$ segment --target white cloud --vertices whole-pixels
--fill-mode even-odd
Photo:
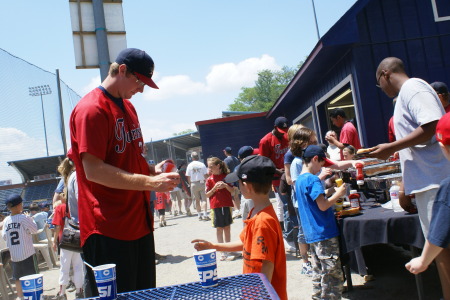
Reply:
[[[159,90],[151,90],[147,89],[144,93],[144,99],[152,101],[159,101],[179,96],[199,95],[228,92],[234,90],[238,91],[241,87],[250,86],[256,81],[258,72],[264,69],[277,70],[282,68],[276,64],[275,59],[268,55],[263,55],[258,58],[249,58],[238,63],[225,63],[211,66],[211,70],[205,77],[205,82],[196,82],[186,75],[161,76],[161,78],[156,80],[156,84],[159,86]]]
[[[84,95],[88,93],[101,84],[101,80],[100,75],[93,77],[89,83],[89,84],[82,88],[82,95]]]
[[[21,130],[14,128],[0,128],[0,135],[3,141],[8,141],[0,144],[0,180],[8,179],[12,179],[14,184],[22,181],[19,175],[12,167],[8,166],[7,162],[10,161],[26,159],[45,156],[46,154],[44,141],[31,137]]]

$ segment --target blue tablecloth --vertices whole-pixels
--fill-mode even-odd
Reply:
[[[188,299],[190,300],[205,299],[280,299],[268,280],[263,274],[243,274],[241,275],[220,278],[218,286],[209,288],[202,288],[200,282],[196,282],[171,286],[157,288],[119,294],[117,299],[134,299],[138,300],[145,299]],[[98,298],[90,298],[93,299],[100,299]]]

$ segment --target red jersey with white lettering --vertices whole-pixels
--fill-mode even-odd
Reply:
[[[70,118],[71,143],[72,147],[69,157],[74,161],[77,171],[77,178],[79,189],[78,198],[80,231],[82,245],[91,234],[98,234],[121,240],[136,240],[152,232],[153,217],[149,212],[149,193],[144,191],[135,191],[111,188],[87,180],[85,174],[81,160],[81,153],[88,153],[102,160],[106,163],[131,173],[149,175],[149,167],[143,155],[143,147],[144,143],[140,126],[135,109],[129,100],[123,99],[124,111],[98,88],[96,88],[81,99],[73,111]]]
[[[275,165],[276,169],[284,169],[284,157],[285,153],[289,150],[289,142],[286,134],[284,134],[281,140],[276,137],[272,132],[267,133],[260,141],[259,146],[259,155],[268,157],[272,160]],[[273,180],[273,186],[279,186],[280,180]]]

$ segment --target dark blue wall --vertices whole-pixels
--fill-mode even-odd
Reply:
[[[271,116],[283,114],[292,119],[296,118],[332,89],[351,73],[354,85],[355,102],[358,106],[361,131],[361,140],[364,146],[371,146],[387,141],[387,124],[393,112],[392,101],[376,85],[376,68],[384,57],[395,56],[403,60],[409,77],[419,77],[429,82],[440,81],[450,84],[450,21],[435,22],[432,7],[431,0],[359,0],[321,40],[322,46],[308,67],[298,79],[295,86],[280,100],[286,102],[280,104],[271,112]],[[450,0],[436,0],[441,16],[450,15]],[[318,133],[324,135],[328,125],[324,112],[319,106],[319,115],[315,122],[321,126],[322,132]],[[340,51],[339,58],[332,52],[336,49]],[[356,30],[350,30],[348,26],[357,26]],[[341,49],[347,44],[347,52]],[[336,48],[341,44],[341,48]]]
[[[223,149],[228,146],[232,147],[234,157],[237,155],[239,148],[246,145],[258,148],[260,139],[267,133],[273,129],[273,120],[268,120],[264,115],[259,117],[247,118],[230,121],[226,121],[227,118],[222,119],[223,121],[200,125],[197,126],[199,131],[202,145],[203,158],[205,159],[211,156],[215,156],[224,159]]]

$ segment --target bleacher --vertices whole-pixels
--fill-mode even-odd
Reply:
[[[32,202],[36,200],[42,200],[51,201],[53,197],[54,193],[55,190],[57,186],[58,180],[53,180],[50,182],[48,182],[44,184],[37,185],[29,183],[25,189],[24,196],[23,194],[24,203],[24,207],[27,207]]]
[[[23,187],[18,187],[16,188],[6,189],[0,190],[0,212],[4,211],[6,210],[6,206],[4,203],[7,197],[12,194],[18,194],[22,195],[22,193],[24,189]]]

